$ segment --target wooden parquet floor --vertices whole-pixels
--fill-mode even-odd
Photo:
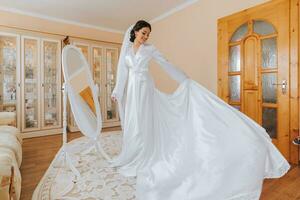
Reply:
[[[32,195],[35,188],[39,182],[54,157],[61,146],[62,142],[61,135],[53,135],[51,136],[47,136],[35,138],[28,139],[24,139],[23,144],[23,160],[21,168],[22,180],[22,187],[21,200],[31,200]],[[265,180],[262,195],[260,200],[300,200],[300,166],[292,166],[292,169],[283,177],[279,179],[275,179]],[[68,140],[71,140],[83,136],[78,132],[74,133],[68,134]],[[104,129],[103,132],[107,131],[120,130],[119,127],[115,128]]]

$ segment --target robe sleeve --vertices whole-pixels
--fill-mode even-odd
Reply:
[[[124,91],[125,89],[128,76],[128,67],[125,62],[125,58],[122,62],[124,62],[118,65],[117,73],[116,84],[113,91],[111,96],[114,97],[115,97],[119,100],[121,100],[124,94]]]
[[[181,83],[189,77],[182,71],[169,62],[160,52],[155,46],[152,46],[152,56],[159,65],[171,76],[171,78],[180,83]]]

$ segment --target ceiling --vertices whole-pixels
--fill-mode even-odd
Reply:
[[[196,2],[198,0],[63,0],[0,0],[0,10],[33,16],[50,20],[58,21],[88,27],[104,30],[115,32],[124,32],[129,25],[140,19],[144,19],[152,23],[161,19]]]

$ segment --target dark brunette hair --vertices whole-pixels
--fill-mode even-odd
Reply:
[[[134,42],[135,38],[135,31],[139,31],[141,29],[145,27],[148,27],[150,30],[151,32],[151,25],[147,22],[143,20],[139,20],[139,22],[138,20],[132,29],[130,33],[130,41],[133,42]]]

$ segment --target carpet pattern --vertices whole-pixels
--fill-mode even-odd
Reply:
[[[75,177],[74,175],[67,165],[65,165],[62,149],[59,150],[34,192],[32,200],[76,200],[80,199],[91,200],[95,199],[98,200],[135,200],[135,191],[136,179],[132,177],[128,178],[124,177],[117,172],[115,168],[110,167],[105,159],[96,152],[95,148],[91,147],[88,138],[82,137],[71,141],[68,145],[68,150],[75,166],[79,171],[81,175],[81,178]],[[105,151],[110,157],[114,157],[119,154],[122,141],[122,136],[120,131],[108,133],[106,133],[101,136],[101,143]]]

